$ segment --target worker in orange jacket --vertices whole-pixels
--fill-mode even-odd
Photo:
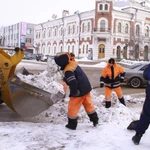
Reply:
[[[70,92],[69,96],[70,98],[68,105],[68,124],[65,126],[70,129],[75,130],[77,126],[77,118],[79,110],[81,107],[83,105],[91,122],[93,122],[93,126],[96,126],[98,123],[98,116],[92,101],[92,99],[90,91],[92,90],[91,85],[86,75],[76,61],[74,61],[70,60],[70,54],[68,53],[63,53],[56,55],[54,59],[57,65],[61,67],[60,69],[64,71],[64,80],[67,84],[69,86]]]
[[[113,89],[116,93],[120,102],[124,105],[125,105],[124,96],[123,98],[122,91],[120,85],[120,83],[124,81],[125,72],[123,67],[117,64],[116,63],[115,59],[114,58],[110,58],[108,61],[107,65],[102,71],[100,79],[100,88],[101,88],[105,86],[105,107],[107,108],[111,107],[111,94]]]

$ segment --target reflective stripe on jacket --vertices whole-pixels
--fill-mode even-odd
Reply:
[[[106,86],[113,88],[120,86],[120,78],[124,78],[125,74],[124,69],[123,67],[117,64],[116,65],[116,61],[114,65],[113,66],[113,70],[111,67],[108,62],[107,66],[102,70],[102,73],[100,79],[100,83],[105,83],[105,87]]]

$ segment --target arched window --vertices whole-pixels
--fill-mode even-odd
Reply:
[[[75,25],[73,25],[73,34],[75,34]]]
[[[71,30],[69,25],[68,30],[68,35],[69,35]]]
[[[150,27],[146,26],[145,33],[145,37],[149,37],[149,28]]]
[[[63,27],[61,27],[60,34],[62,37],[63,33]]]
[[[100,31],[105,31],[105,20],[101,20],[100,25]]]
[[[125,26],[125,33],[128,33],[129,31],[128,32],[129,28],[127,23]]]
[[[38,32],[36,32],[36,39],[38,39]]]
[[[54,32],[54,36],[57,36],[57,29],[55,28]]]
[[[121,33],[121,23],[119,21],[118,26],[118,32]]]
[[[85,30],[85,27],[83,22],[82,27],[82,34]]]
[[[72,53],[74,53],[74,44],[72,47]]]
[[[68,53],[70,53],[70,46],[68,46]]]
[[[63,52],[63,47],[61,45],[60,50],[60,52]]]
[[[108,10],[108,4],[105,4],[105,10]]]
[[[140,34],[140,29],[139,25],[136,25],[136,36],[139,36]]]
[[[89,32],[90,30],[90,26],[91,28],[90,22],[88,22],[88,27],[87,31]]]
[[[83,55],[85,51],[85,45],[83,45]]]
[[[99,10],[103,10],[103,5],[101,3],[99,6]]]
[[[86,45],[86,55],[88,52],[88,45]]]
[[[45,29],[43,32],[43,38],[45,38]]]

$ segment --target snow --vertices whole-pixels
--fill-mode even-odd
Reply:
[[[95,90],[91,91],[94,104],[99,117],[99,125],[94,128],[82,106],[78,114],[78,125],[76,130],[70,130],[64,127],[67,123],[67,106],[69,99],[68,92],[63,100],[61,100],[40,114],[34,117],[28,118],[24,121],[0,122],[0,150],[128,150],[150,150],[150,144],[149,140],[150,134],[150,129],[147,130],[145,134],[142,138],[140,145],[137,146],[132,143],[131,139],[135,132],[127,130],[127,127],[131,121],[139,119],[140,114],[145,96],[144,93],[140,93],[128,95],[125,95],[125,99],[127,106],[121,105],[118,101],[115,92],[112,93],[112,107],[107,110],[104,106],[104,95],[98,95]],[[25,76],[18,72],[17,75],[24,81],[30,84],[52,93],[57,94],[59,91],[63,93],[63,88],[61,84],[62,73],[58,71],[58,67],[56,65],[53,60],[49,60],[46,67],[44,71],[38,74]],[[91,67],[104,67],[106,64],[106,62],[102,62],[95,65],[91,65]],[[25,64],[21,62],[19,68],[23,67]],[[130,61],[124,62],[129,64],[132,62]],[[144,96],[139,96],[140,94]]]

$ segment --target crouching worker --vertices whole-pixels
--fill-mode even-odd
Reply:
[[[106,67],[102,70],[102,73],[100,79],[100,88],[104,87],[105,84],[105,107],[107,108],[111,107],[111,94],[113,89],[116,93],[120,102],[124,105],[125,105],[125,102],[123,97],[122,92],[120,85],[121,82],[123,82],[125,74],[124,69],[122,66],[116,64],[115,60],[112,58],[110,58],[108,62]]]
[[[60,69],[64,71],[64,79],[67,85],[69,86],[70,92],[69,96],[70,98],[68,105],[68,124],[65,126],[70,129],[75,130],[77,126],[77,118],[79,110],[82,104],[84,107],[86,112],[89,117],[90,121],[93,122],[93,126],[96,126],[98,123],[98,116],[95,110],[92,100],[91,93],[90,94],[91,89],[92,89],[89,81],[86,75],[77,63],[76,61],[72,61],[71,62],[69,53],[63,53],[59,54],[54,58],[57,65],[61,67]]]

